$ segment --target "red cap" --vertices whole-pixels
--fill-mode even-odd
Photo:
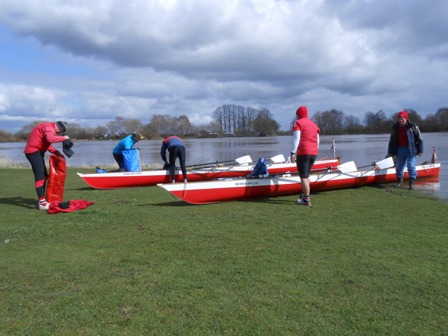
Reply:
[[[407,120],[408,120],[408,115],[407,111],[404,110],[400,112],[399,111],[398,118],[403,117]]]

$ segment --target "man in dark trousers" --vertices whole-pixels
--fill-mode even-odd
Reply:
[[[181,138],[177,136],[169,136],[163,140],[160,153],[163,161],[165,162],[165,167],[169,166],[172,183],[175,183],[175,162],[177,157],[179,160],[183,176],[183,179],[186,184],[187,180],[187,175],[185,163],[186,159],[186,153],[184,144]],[[166,153],[167,149],[169,153],[169,163],[167,160]]]

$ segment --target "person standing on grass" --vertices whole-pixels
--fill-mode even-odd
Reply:
[[[123,154],[123,150],[133,149],[134,144],[143,139],[143,137],[141,133],[136,131],[122,139],[114,148],[113,151],[113,156],[119,167],[117,171],[121,172],[125,171],[125,166]]]
[[[409,188],[411,191],[414,187],[414,182],[416,179],[418,174],[415,167],[416,161],[416,156],[421,156],[423,153],[423,141],[421,133],[418,126],[414,123],[410,122],[407,111],[405,110],[398,113],[398,121],[393,125],[388,147],[388,153],[386,157],[396,156],[396,172],[397,182],[396,187],[400,188],[403,183],[405,164],[407,168],[409,176]]]
[[[45,162],[44,154],[48,151],[53,154],[63,158],[65,157],[51,144],[56,143],[63,142],[70,139],[69,136],[65,135],[68,129],[68,124],[63,121],[59,121],[55,122],[48,122],[42,123],[34,127],[28,138],[24,153],[31,165],[35,180],[35,187],[38,198],[38,208],[41,210],[48,210],[50,204],[46,201],[45,194],[45,184],[48,178],[48,173]]]
[[[163,161],[164,161],[165,165],[164,167],[169,167],[171,179],[172,183],[175,183],[175,163],[177,157],[179,160],[183,176],[183,179],[186,184],[187,180],[187,175],[185,163],[186,161],[186,152],[184,144],[181,138],[177,136],[169,136],[163,140],[160,153]],[[166,155],[167,149],[169,153],[169,163],[166,156]]]
[[[291,151],[291,162],[296,162],[297,167],[301,181],[302,192],[296,203],[299,205],[312,206],[310,196],[310,187],[309,174],[318,154],[319,142],[319,134],[320,130],[316,124],[312,120],[308,118],[308,111],[306,106],[300,106],[296,112],[296,120],[293,126],[293,147]]]

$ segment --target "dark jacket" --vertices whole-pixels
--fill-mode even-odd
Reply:
[[[408,127],[406,131],[409,145],[410,155],[415,156],[423,153],[423,141],[421,133],[417,125],[413,123],[408,120]],[[392,156],[396,155],[398,146],[398,130],[399,124],[397,121],[392,127],[392,131],[389,142],[388,149],[388,155]]]
[[[165,162],[167,161],[166,154],[166,150],[169,149],[174,146],[180,146],[185,147],[183,142],[181,138],[177,136],[172,136],[168,137],[163,140],[160,153],[163,160]]]

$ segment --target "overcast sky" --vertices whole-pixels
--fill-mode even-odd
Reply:
[[[95,0],[0,0],[0,129],[13,132],[35,120],[64,120],[86,126],[104,125],[117,116],[136,118],[147,124],[153,114],[187,115],[192,123],[197,125],[209,122],[215,109],[224,104],[237,104],[245,107],[268,108],[283,130],[288,128],[298,106],[307,105],[311,113],[333,109],[358,117],[363,123],[365,113],[382,110],[389,116],[405,108],[412,108],[424,117],[448,105],[448,37],[448,0],[244,0]]]

